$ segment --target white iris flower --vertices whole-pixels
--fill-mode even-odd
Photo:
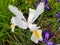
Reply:
[[[38,42],[43,40],[42,35],[42,30],[38,29],[40,28],[36,26],[32,26],[33,30],[33,35],[32,33],[31,39],[33,42],[38,43]]]
[[[35,23],[34,25],[33,23],[38,17],[42,12],[43,14],[44,8],[44,2],[40,2],[40,4],[38,5],[36,10],[29,8],[29,14],[27,22],[25,18],[26,17],[24,17],[22,12],[19,10],[17,10],[19,9],[11,5],[8,6],[10,7],[8,7],[11,12],[16,15],[16,17],[12,17],[11,22],[12,23],[11,26],[13,33],[14,31],[15,26],[17,26],[23,29],[27,29],[28,27],[32,32],[33,30],[33,33],[31,37],[32,38],[30,39],[36,43],[38,43],[39,40],[42,40],[42,36],[40,35],[42,35],[42,31],[38,29],[41,27],[37,27]]]

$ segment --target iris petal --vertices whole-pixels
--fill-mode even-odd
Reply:
[[[31,37],[31,40],[36,43],[39,43],[37,42],[42,41],[43,37],[42,39],[42,30],[38,30],[39,37],[36,37],[36,36],[34,32],[36,31],[33,31],[33,33]]]
[[[55,35],[50,32],[51,31],[46,30],[44,31],[43,32],[43,39],[44,37],[43,41],[45,42],[49,41],[49,39],[54,37]]]
[[[47,3],[47,0],[44,0],[44,5],[48,4]]]
[[[58,12],[56,12],[56,18],[60,18],[60,13]]]
[[[46,45],[55,45],[55,43],[50,41],[48,41]]]
[[[48,12],[50,10],[50,6],[46,6],[45,4],[45,8]]]

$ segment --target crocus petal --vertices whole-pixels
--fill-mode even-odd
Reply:
[[[56,12],[57,23],[58,22],[60,22],[60,13],[58,12]]]
[[[43,31],[39,30],[38,29],[40,37],[38,38],[35,36],[34,31],[31,37],[31,40],[36,43],[38,43],[38,41],[42,41],[43,37],[42,39],[42,32]]]
[[[30,8],[29,7],[29,12],[28,23],[32,23],[33,19],[35,15],[35,10]]]
[[[44,5],[46,5],[47,1],[48,0],[44,0]]]
[[[35,14],[33,21],[33,22],[37,19],[40,14],[44,12],[44,2],[40,2],[40,3],[37,7]]]
[[[44,37],[43,41],[46,42],[51,38],[53,38],[55,35],[50,32],[51,31],[46,30],[44,31],[43,32],[43,39]]]
[[[45,8],[48,12],[50,9],[50,7],[49,6],[45,6]]]
[[[47,42],[49,38],[49,34],[50,32],[46,30],[44,31],[43,32],[44,35],[43,36],[44,40],[42,41]]]
[[[21,11],[20,10],[19,11],[17,7],[10,5],[8,7],[10,11],[21,19],[25,20],[26,22],[26,20]]]
[[[58,12],[56,12],[56,18],[60,18],[60,13]]]
[[[54,42],[48,41],[46,45],[56,45]]]

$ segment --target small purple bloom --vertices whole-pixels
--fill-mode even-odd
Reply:
[[[48,45],[55,45],[55,43],[50,41],[49,41],[45,44]]]
[[[47,5],[48,0],[44,0],[44,6],[47,11],[51,10],[50,9],[50,7],[51,6]]]
[[[60,0],[57,0],[57,2],[60,2]]]
[[[51,10],[50,9],[50,7],[51,6],[47,5],[48,0],[44,0],[44,6],[47,11]]]
[[[45,6],[45,8],[48,12],[50,9],[50,7],[49,6]]]
[[[43,40],[44,42],[48,42],[51,37],[52,39],[55,35],[50,32],[51,31],[46,30],[44,31],[43,32]]]
[[[60,13],[58,12],[56,12],[56,18],[60,18]]]
[[[56,12],[57,23],[58,22],[60,22],[60,13],[58,12]]]

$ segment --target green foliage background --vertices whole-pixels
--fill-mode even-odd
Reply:
[[[34,45],[34,44],[30,39],[32,32],[31,33],[29,29],[25,30],[22,29],[18,27],[15,28],[15,32],[11,32],[11,30],[10,25],[12,24],[10,24],[12,16],[16,16],[14,14],[10,12],[8,8],[9,4],[12,5],[16,6],[16,8],[17,6],[19,10],[21,10],[26,18],[27,19],[29,12],[29,8],[37,9],[34,7],[34,4],[38,1],[36,0],[0,0],[0,45]],[[56,2],[56,0],[48,0],[48,4],[50,4],[51,8],[51,9],[52,10],[48,11],[45,9],[44,13],[41,14],[37,20],[37,22],[34,22],[39,26],[41,26],[41,29],[44,30],[49,30],[53,33],[57,35],[53,38],[49,40],[56,42],[55,43],[57,44],[60,43],[60,33],[58,36],[57,32],[59,31],[58,28],[60,25],[60,23],[58,23],[56,17],[56,13],[57,11],[60,12],[60,2]],[[36,45],[45,45],[45,43],[39,43]]]

